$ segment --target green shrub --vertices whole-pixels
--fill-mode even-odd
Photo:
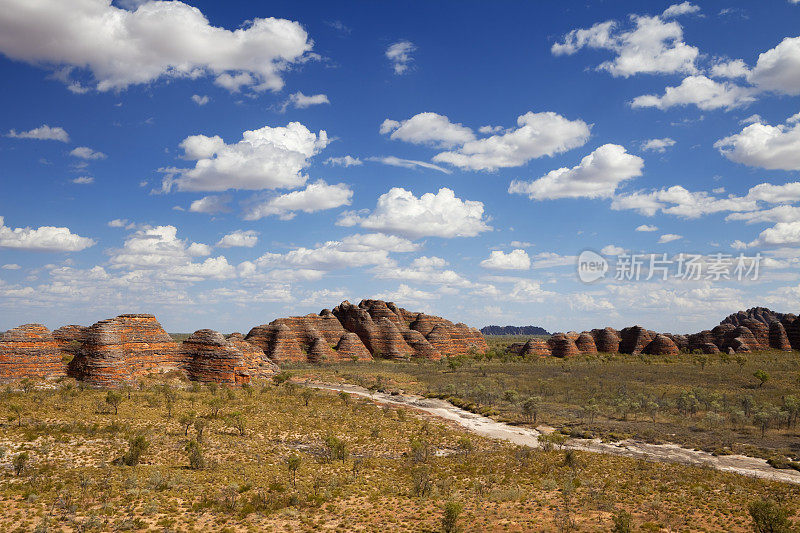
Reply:
[[[442,523],[442,529],[443,533],[455,533],[460,530],[457,524],[459,516],[464,508],[461,503],[453,501],[449,501],[444,504]]]
[[[130,439],[128,451],[122,456],[121,463],[128,466],[135,466],[139,464],[141,457],[149,447],[150,443],[144,435],[140,434]]]
[[[761,500],[749,503],[748,510],[753,522],[753,527],[756,533],[789,533],[792,528],[791,524],[788,518],[788,511],[771,500],[762,499]]]

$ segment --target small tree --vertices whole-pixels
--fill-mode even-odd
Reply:
[[[16,418],[18,423],[18,427],[21,427],[21,417],[24,412],[23,407],[18,404],[9,404],[9,409],[15,416],[11,419]]]
[[[185,428],[185,436],[188,436],[188,432],[189,428],[195,421],[196,417],[196,413],[192,411],[180,415],[179,422],[181,426]]]
[[[788,518],[788,511],[770,500],[763,499],[759,501],[751,502],[748,507],[749,513],[753,521],[753,527],[756,533],[789,533],[791,530],[791,524]]]
[[[447,501],[444,506],[442,521],[442,529],[443,533],[456,533],[459,529],[457,522],[460,515],[463,509],[463,507],[461,503],[453,501]]]
[[[202,447],[198,441],[193,439],[186,444],[185,449],[189,463],[189,467],[193,470],[202,470],[205,466],[205,462]]]
[[[631,533],[633,524],[631,514],[623,510],[620,510],[612,516],[612,533]]]
[[[216,419],[219,415],[220,410],[224,404],[223,400],[219,397],[215,396],[206,402],[209,407],[210,407],[211,411],[211,416]]]
[[[334,436],[328,436],[325,440],[325,444],[327,449],[327,453],[329,460],[341,460],[343,463],[347,457],[347,447],[344,441]]]
[[[766,381],[767,381],[771,378],[769,376],[764,370],[760,369],[754,372],[753,375],[759,382],[759,387],[762,387]]]
[[[536,423],[540,406],[540,398],[537,396],[531,396],[526,399],[523,403],[522,408],[523,413],[528,420]]]
[[[304,405],[307,407],[311,398],[313,395],[313,390],[310,388],[305,388],[301,393],[300,395],[303,401],[304,401]]]
[[[196,435],[196,439],[198,443],[202,443],[203,437],[203,433],[206,426],[207,422],[205,418],[198,417],[194,421],[194,427]]]
[[[246,418],[244,414],[240,412],[235,412],[228,415],[227,420],[228,424],[239,432],[240,436],[244,436],[246,431]]]
[[[172,418],[172,412],[174,404],[176,397],[175,393],[172,389],[168,384],[164,384],[162,388],[162,393],[164,397],[165,402],[165,406],[167,409],[167,414],[168,418]]]
[[[761,410],[757,411],[753,414],[753,419],[756,424],[761,430],[761,437],[763,438],[767,429],[769,428],[770,423],[772,419],[772,415],[766,408]]]
[[[278,386],[286,382],[291,379],[291,373],[286,371],[282,371],[272,376],[272,379],[276,386]]]
[[[113,407],[115,416],[118,414],[118,407],[124,400],[124,396],[120,393],[110,390],[106,394],[105,402],[109,405]]]
[[[350,396],[347,392],[341,390],[338,394],[339,398],[343,401],[344,404],[347,404],[349,402]]]
[[[150,444],[144,435],[140,434],[130,439],[128,451],[122,456],[121,461],[124,464],[128,466],[135,466],[139,464],[141,457],[149,447]]]
[[[26,452],[22,452],[14,457],[12,461],[12,465],[16,476],[20,476],[24,471],[27,465],[29,458],[29,454]]]
[[[296,474],[302,460],[297,454],[293,454],[287,458],[287,467],[292,476],[293,488],[296,488]]]

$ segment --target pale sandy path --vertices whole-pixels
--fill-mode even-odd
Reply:
[[[628,440],[607,444],[597,439],[569,439],[563,447],[587,452],[611,454],[652,461],[711,467],[718,470],[774,481],[800,484],[800,472],[793,470],[781,470],[773,468],[764,460],[740,455],[714,456],[707,452],[684,448],[675,444],[648,444],[640,441]],[[519,445],[539,447],[538,430],[512,426],[459,408],[443,400],[426,398],[411,394],[390,394],[370,391],[356,385],[308,382],[307,386],[325,390],[342,391],[371,399],[377,403],[409,407],[458,424],[470,432],[485,437],[503,440]]]

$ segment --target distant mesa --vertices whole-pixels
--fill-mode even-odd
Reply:
[[[434,360],[444,357],[486,352],[488,347],[482,334],[476,329],[435,316],[404,310],[393,303],[379,300],[363,300],[357,306],[346,300],[332,310],[324,309],[318,314],[283,318],[252,328],[246,337],[237,332],[226,336],[209,329],[197,330],[181,343],[174,341],[152,314],[126,314],[100,321],[90,326],[68,325],[51,332],[44,326],[35,323],[21,326],[0,335],[0,382],[28,378],[54,379],[69,376],[94,386],[113,387],[136,383],[141,377],[155,373],[178,372],[195,381],[242,385],[254,379],[270,377],[279,371],[278,364],[282,362],[308,362],[367,361],[376,358],[405,359],[420,358]]]
[[[515,335],[519,336],[528,335],[551,335],[545,329],[537,326],[503,326],[489,325],[480,329],[481,333],[485,335]]]

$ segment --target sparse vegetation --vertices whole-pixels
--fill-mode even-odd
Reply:
[[[491,530],[501,523],[508,531],[611,530],[623,512],[629,513],[629,530],[675,530],[744,531],[753,528],[749,505],[766,499],[785,510],[785,519],[796,528],[800,487],[762,481],[706,469],[561,450],[564,433],[553,433],[549,451],[523,448],[463,433],[433,419],[421,418],[409,410],[377,405],[351,394],[346,404],[336,393],[316,390],[307,407],[301,387],[295,394],[284,384],[254,383],[251,392],[172,381],[173,417],[169,418],[159,377],[144,380],[121,405],[117,415],[96,413],[96,403],[105,403],[108,391],[78,387],[14,389],[3,393],[4,405],[18,404],[25,412],[21,426],[12,411],[0,424],[0,448],[5,450],[6,469],[0,468],[0,499],[4,506],[0,530],[104,531],[137,529],[238,531],[259,530],[418,531]],[[525,424],[520,404],[529,396],[541,396],[540,424],[550,422],[549,397],[510,384],[500,389],[489,383],[476,394],[483,406],[501,404],[505,390],[521,390],[513,407]],[[468,360],[459,372],[471,372],[477,364],[484,364],[485,380],[493,380],[493,366]],[[757,387],[749,390],[754,414],[764,402]],[[246,421],[244,438],[232,422],[238,412]],[[770,367],[770,388],[779,387],[783,376]],[[387,373],[380,386],[391,392],[398,384]],[[375,363],[376,370],[405,368],[403,363]],[[12,464],[20,454],[28,454],[18,474]],[[350,373],[351,367],[326,367],[331,372]],[[220,399],[216,416],[207,402]],[[594,394],[602,410],[604,395]],[[157,408],[148,407],[153,398],[159,399]]]
[[[672,442],[714,453],[741,453],[766,459],[777,455],[793,461],[800,461],[800,451],[796,447],[800,402],[797,391],[800,384],[800,355],[796,352],[769,351],[747,353],[743,361],[724,353],[706,356],[703,366],[698,364],[696,353],[674,356],[603,354],[562,359],[547,357],[520,358],[506,354],[504,344],[495,337],[489,337],[491,350],[486,355],[464,356],[438,361],[376,361],[368,365],[344,363],[335,366],[294,364],[291,371],[302,376],[328,381],[344,381],[375,390],[401,389],[447,400],[458,407],[513,424],[550,425],[573,437],[597,437],[612,441],[632,437],[655,443]]]

